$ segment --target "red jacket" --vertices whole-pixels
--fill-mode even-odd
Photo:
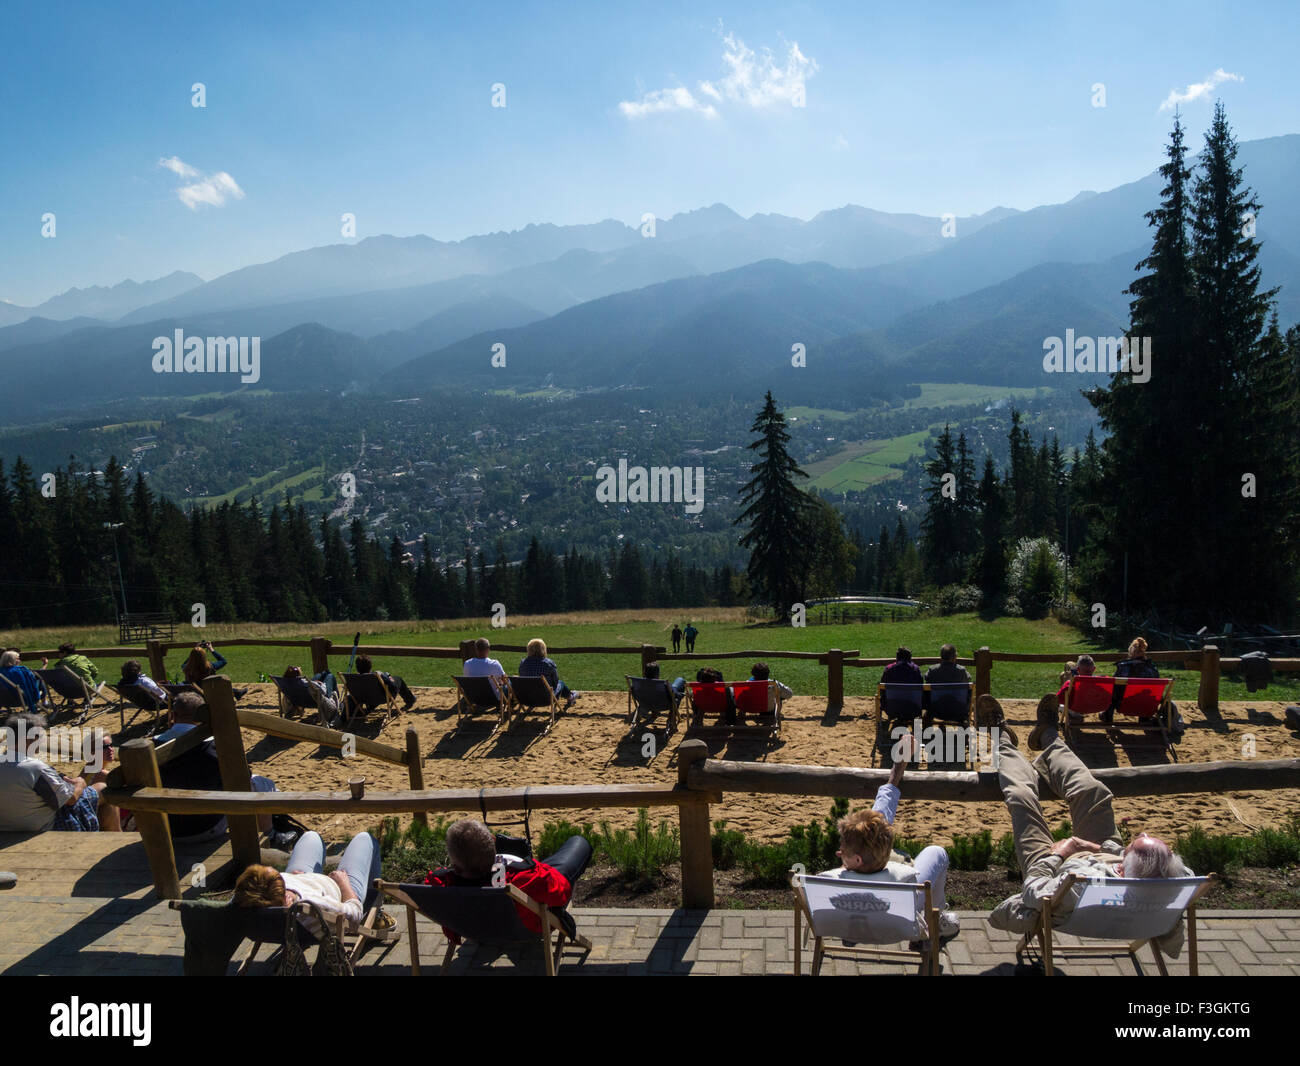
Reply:
[[[562,907],[567,905],[574,889],[568,879],[556,869],[544,863],[529,859],[510,862],[505,868],[506,880],[532,899],[551,907]],[[477,879],[465,878],[446,868],[427,872],[424,884],[451,887],[486,886],[491,884],[491,876]],[[517,911],[522,922],[530,931],[541,934],[541,924],[536,914],[525,906],[516,903]],[[444,927],[443,931],[449,940],[459,941],[461,937]]]

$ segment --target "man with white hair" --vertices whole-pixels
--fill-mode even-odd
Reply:
[[[1040,705],[1034,735],[1041,753],[1032,765],[1017,749],[1015,733],[1005,727],[1001,705],[987,693],[977,703],[977,724],[1000,729],[998,772],[1000,786],[1011,817],[1017,857],[1023,877],[1023,891],[1007,898],[990,914],[989,923],[994,927],[1024,934],[1035,926],[1044,897],[1051,897],[1070,873],[1086,881],[1098,877],[1153,878],[1193,876],[1166,842],[1143,831],[1126,846],[1120,844],[1110,790],[1096,778],[1058,734],[1058,708],[1050,697]],[[1040,776],[1069,806],[1074,837],[1054,842],[1037,794]],[[1184,937],[1181,921],[1158,943],[1167,956],[1178,957]],[[1077,883],[1053,911],[1054,922],[1061,920],[1075,907],[1083,886]]]

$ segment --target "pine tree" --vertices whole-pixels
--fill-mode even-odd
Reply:
[[[743,509],[734,524],[748,527],[739,544],[750,551],[749,580],[758,597],[782,616],[793,603],[801,601],[812,561],[809,518],[810,498],[798,488],[794,479],[807,477],[788,451],[789,437],[784,416],[777,408],[770,391],[766,394],[764,407],[750,429],[760,437],[748,446],[760,459],[749,469],[753,476],[740,492]]]

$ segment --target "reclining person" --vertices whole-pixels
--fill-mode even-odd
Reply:
[[[142,689],[147,693],[158,703],[163,706],[167,706],[169,700],[166,692],[143,671],[141,663],[137,660],[132,659],[124,663],[121,668],[121,684],[134,685]]]
[[[301,900],[315,904],[327,919],[340,915],[354,923],[360,923],[375,898],[374,881],[381,876],[381,856],[378,842],[368,833],[358,834],[349,842],[335,871],[324,874],[325,846],[319,834],[309,830],[300,837],[289,857],[286,873],[281,874],[272,867],[258,864],[250,865],[238,877],[231,903],[240,907],[284,907]],[[302,916],[299,921],[316,936],[320,934],[314,916]]]
[[[1191,872],[1165,841],[1143,832],[1125,846],[1119,842],[1111,793],[1089,770],[1058,734],[1058,706],[1050,694],[1039,703],[1037,722],[1028,739],[1030,749],[1042,752],[1032,765],[1017,749],[1016,734],[1006,727],[1001,706],[987,693],[978,700],[977,721],[983,727],[999,726],[998,778],[1012,822],[1018,863],[1023,874],[1023,890],[1001,902],[989,917],[990,926],[1022,934],[1035,927],[1044,897],[1053,895],[1067,876],[1074,873],[1085,880],[1094,877],[1162,878],[1192,876]],[[1068,802],[1075,836],[1055,843],[1036,792],[1041,775],[1056,795]],[[1166,954],[1176,958],[1182,948],[1182,922],[1158,942]],[[1063,919],[1076,905],[1083,886],[1076,884],[1062,901],[1054,906],[1053,920]]]
[[[960,929],[958,915],[946,910],[946,877],[950,860],[944,848],[934,845],[923,848],[913,861],[893,851],[894,832],[893,824],[901,794],[901,785],[908,762],[915,758],[916,738],[906,732],[899,739],[893,752],[894,758],[889,781],[879,787],[872,811],[854,811],[839,821],[841,868],[824,871],[820,876],[857,880],[909,883],[930,882],[932,905],[940,911],[939,925],[941,943],[956,936]]]
[[[1066,664],[1066,668],[1061,675],[1061,684],[1056,695],[1056,700],[1058,707],[1064,705],[1067,691],[1073,679],[1079,676],[1087,677],[1095,675],[1095,662],[1091,655],[1080,655],[1076,662]],[[1082,720],[1083,716],[1071,710],[1070,715],[1071,721]]]
[[[445,835],[449,867],[428,871],[424,884],[448,887],[486,887],[492,884],[494,866],[500,862],[506,882],[516,887],[532,899],[553,908],[564,908],[571,900],[577,881],[591,860],[592,850],[590,843],[580,835],[571,836],[554,854],[541,861],[513,854],[497,852],[497,840],[485,824],[471,819],[462,819],[452,824]],[[527,908],[517,904],[517,911],[522,922],[531,931],[540,934],[542,930],[538,916]],[[443,929],[450,942],[459,943],[461,938],[455,931]]]
[[[527,653],[525,658],[520,661],[518,677],[544,677],[557,697],[565,700],[565,709],[569,709],[581,694],[571,689],[559,678],[557,665],[549,658],[546,643],[540,638],[533,638],[527,644]]]
[[[299,703],[305,698],[312,700],[318,710],[322,724],[328,727],[333,721],[339,712],[336,679],[328,669],[307,679],[299,665],[288,666],[281,678],[288,693],[297,693]]]
[[[64,668],[82,680],[89,692],[98,695],[103,687],[99,680],[97,667],[89,658],[76,652],[75,646],[69,642],[59,646],[58,651],[61,657],[54,665],[55,669]],[[42,660],[42,668],[46,667],[48,660]]]
[[[1158,679],[1160,675],[1158,669],[1146,656],[1148,644],[1144,638],[1138,636],[1128,646],[1128,658],[1117,663],[1113,674],[1115,678],[1124,677]],[[1114,711],[1119,707],[1127,686],[1116,685],[1110,707],[1100,715],[1100,720],[1109,727],[1113,722]]]
[[[965,667],[957,663],[957,649],[952,643],[945,643],[940,650],[940,663],[929,666],[924,678],[925,683],[931,685],[970,684],[970,676]],[[926,691],[923,695],[923,725],[929,726],[933,719],[932,701],[934,693]]]
[[[4,685],[20,695],[24,708],[36,714],[42,700],[44,687],[39,678],[29,669],[21,664],[20,652],[16,649],[9,649],[0,654],[0,685]]]
[[[721,721],[728,725],[735,724],[737,713],[733,693],[729,685],[724,689],[726,702]],[[719,670],[705,667],[697,671],[697,683],[706,684],[725,684],[723,676]],[[697,710],[696,725],[701,724],[702,713]]]
[[[408,710],[415,704],[416,698],[406,683],[402,678],[379,671],[375,671],[390,693],[395,693],[401,696],[403,700],[403,709]],[[357,674],[364,674],[372,672],[372,662],[368,655],[357,655],[355,662]]]

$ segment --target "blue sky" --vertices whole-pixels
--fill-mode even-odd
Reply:
[[[851,202],[887,211],[970,214],[1001,205],[1028,208],[1135,180],[1159,165],[1172,114],[1160,107],[1172,91],[1209,82],[1180,105],[1196,146],[1218,95],[1242,141],[1297,132],[1294,49],[1298,17],[1295,3],[902,5],[816,4],[489,4],[468,11],[434,4],[351,5],[320,0],[309,4],[6,4],[0,70],[0,299],[31,305],[69,287],[151,279],[181,268],[209,278],[301,248],[340,242],[340,214],[355,213],[359,238],[384,233],[453,239],[540,222],[573,223],[612,217],[634,225],[647,210],[661,217],[720,201],[741,213],[775,212],[804,217]],[[43,213],[56,213],[57,237],[41,238]],[[206,85],[206,108],[191,107],[193,83]],[[490,106],[495,83],[506,85],[506,107]],[[1105,84],[1106,107],[1091,106],[1097,82]]]

